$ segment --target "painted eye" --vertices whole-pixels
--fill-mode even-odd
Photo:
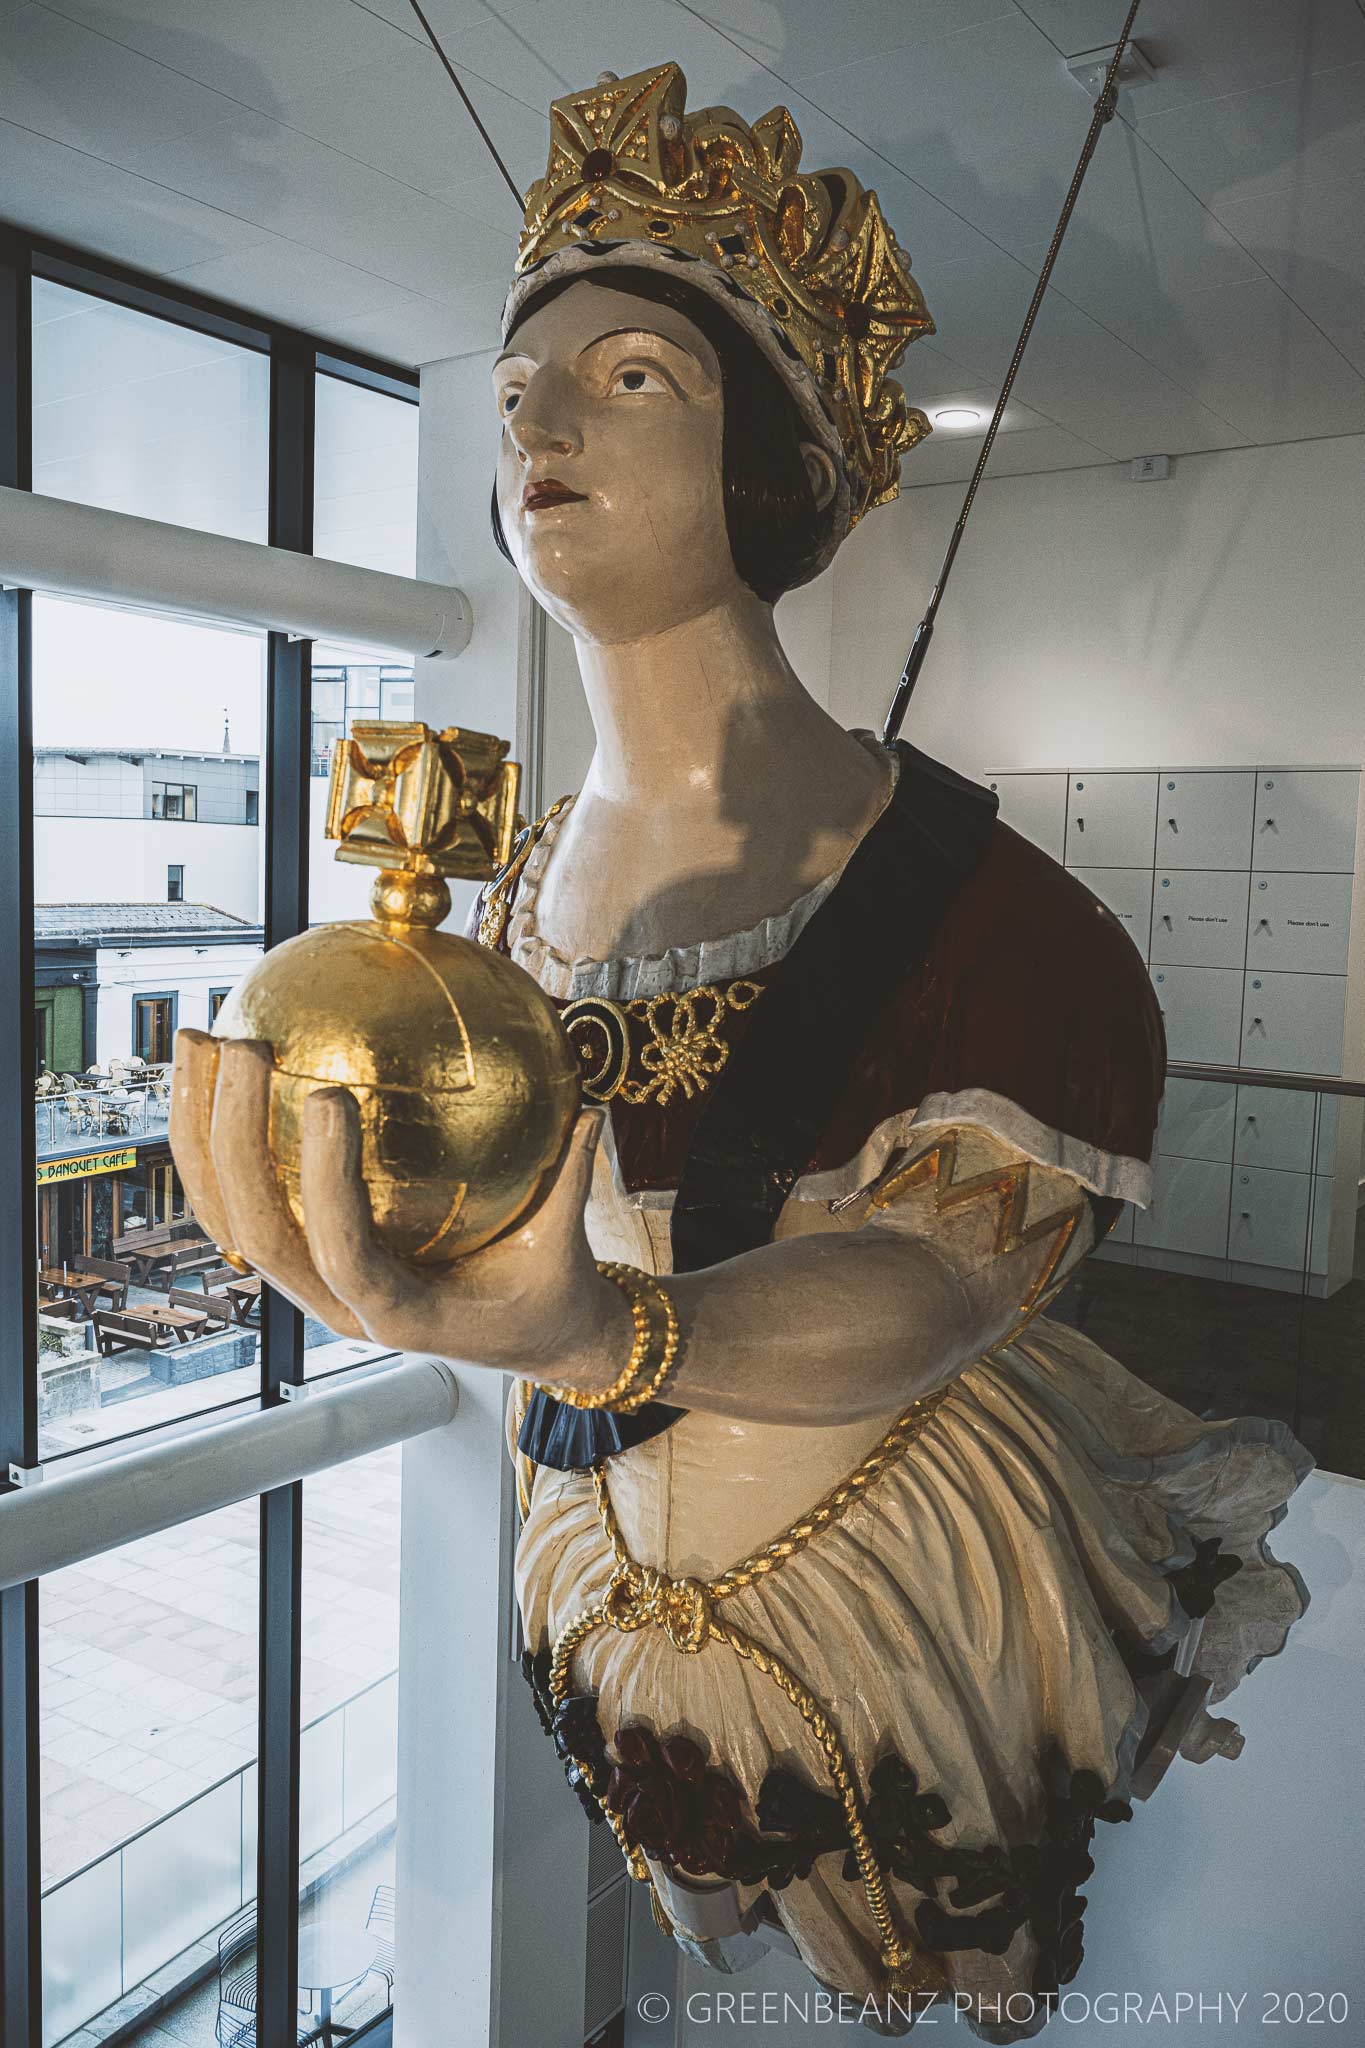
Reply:
[[[499,411],[503,417],[507,417],[516,409],[522,394],[520,390],[514,389],[507,389],[501,395],[499,401]]]
[[[628,367],[617,371],[610,386],[609,395],[630,394],[663,393],[668,389],[664,382],[640,367]]]

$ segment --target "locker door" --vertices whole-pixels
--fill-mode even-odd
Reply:
[[[1336,1075],[1341,1072],[1347,987],[1345,977],[1313,974],[1270,973],[1246,976],[1241,1045],[1241,1064],[1297,1073]]]
[[[1236,1261],[1302,1272],[1308,1250],[1309,1203],[1312,1177],[1308,1174],[1236,1166],[1233,1173],[1231,1213],[1227,1256]]]
[[[1150,867],[1153,862],[1157,784],[1156,772],[1138,773],[1097,772],[1071,776],[1066,839],[1066,865],[1078,867]]]
[[[1003,822],[1059,862],[1064,860],[1065,845],[1068,777],[1065,773],[1045,774],[1001,774],[989,781],[988,787],[999,795],[1000,803],[999,816]]]
[[[1305,1173],[1312,1169],[1317,1095],[1242,1085],[1237,1091],[1234,1160],[1242,1165]]]
[[[1236,1091],[1235,1084],[1174,1078],[1167,1081],[1160,1117],[1157,1146],[1162,1154],[1230,1162],[1233,1158]]]
[[[1345,975],[1347,965],[1353,877],[1348,874],[1267,873],[1257,869],[1251,879],[1246,963],[1248,968]]]
[[[1138,868],[1075,868],[1071,872],[1108,908],[1124,927],[1145,961],[1148,956],[1152,902],[1151,870]]]
[[[1313,1177],[1313,1191],[1309,1230],[1310,1249],[1309,1258],[1310,1271],[1315,1275],[1324,1275],[1328,1272],[1335,1186],[1332,1176],[1319,1174]]]
[[[1220,1259],[1227,1252],[1229,1184],[1234,1169],[1227,1163],[1163,1156],[1158,1157],[1152,1207],[1135,1213],[1134,1235],[1136,1244]]]
[[[1255,772],[1167,771],[1160,774],[1156,826],[1156,861],[1161,868],[1244,869],[1251,865],[1256,786]]]
[[[1270,871],[1353,871],[1359,776],[1355,770],[1270,770],[1258,772],[1253,866]]]
[[[1169,1058],[1174,1060],[1236,1066],[1241,1033],[1239,1022],[1243,977],[1237,970],[1178,966],[1151,969],[1158,1000],[1164,1016]]]
[[[1153,963],[1214,967],[1242,968],[1246,955],[1248,875],[1244,872],[1181,870],[1158,870],[1153,886],[1151,956]]]

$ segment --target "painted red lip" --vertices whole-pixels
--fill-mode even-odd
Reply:
[[[522,495],[522,503],[524,511],[533,511],[557,505],[586,501],[585,494],[576,492],[556,478],[546,478],[526,486]]]

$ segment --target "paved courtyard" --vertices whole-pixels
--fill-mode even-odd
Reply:
[[[43,1882],[49,1888],[253,1760],[256,1753],[259,1507],[250,1501],[47,1576],[40,1593]],[[305,1725],[397,1668],[400,1451],[395,1447],[311,1478],[304,1485],[303,1718]],[[137,1421],[162,1421],[177,1411],[175,1389],[136,1403]],[[128,1405],[83,1416],[104,1434],[114,1417],[125,1431],[133,1421]]]

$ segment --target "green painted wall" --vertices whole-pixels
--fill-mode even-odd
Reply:
[[[34,1001],[39,1020],[40,1056],[54,1072],[80,1072],[84,1065],[82,1039],[83,997],[78,987],[35,990]]]

